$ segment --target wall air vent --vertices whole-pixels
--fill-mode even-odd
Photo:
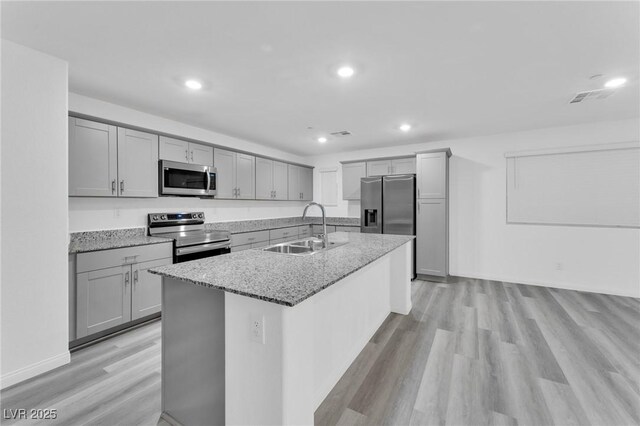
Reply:
[[[331,136],[336,137],[341,137],[350,136],[352,133],[349,131],[344,130],[342,131],[334,132],[330,133]]]
[[[572,99],[569,103],[578,103],[591,100],[598,100],[603,99],[608,97],[616,91],[612,89],[596,89],[598,90],[585,91],[577,93]]]

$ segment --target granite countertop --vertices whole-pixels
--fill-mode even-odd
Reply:
[[[321,217],[309,217],[303,220],[300,215],[296,217],[289,217],[269,219],[247,220],[207,223],[205,225],[206,229],[217,230],[223,230],[228,231],[233,234],[240,233],[273,229],[297,226],[321,224],[322,220]],[[326,217],[327,225],[348,226],[360,226],[360,218],[346,217]]]
[[[413,239],[413,236],[338,232],[329,234],[329,240],[336,243],[347,242],[347,244],[311,255],[297,256],[263,251],[259,249],[254,249],[177,264],[150,269],[151,273],[181,280],[201,286],[218,289],[287,306],[294,306]]]
[[[126,247],[172,242],[173,240],[169,238],[151,237],[146,235],[146,228],[142,227],[138,228],[133,228],[110,230],[81,232],[71,233],[68,251],[70,254],[112,249]]]

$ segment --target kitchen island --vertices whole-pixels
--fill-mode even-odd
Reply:
[[[314,412],[391,311],[407,315],[411,309],[410,286],[413,236],[347,233],[335,233],[328,237],[336,247],[309,255],[300,256],[252,250],[157,268],[149,271],[163,276],[162,363],[162,416],[171,423],[187,425],[210,424],[313,424]]]

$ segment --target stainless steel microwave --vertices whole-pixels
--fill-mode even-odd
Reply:
[[[209,166],[162,160],[159,163],[159,170],[160,174],[159,178],[160,186],[159,191],[161,195],[196,196],[201,197],[210,197],[216,195],[217,175],[216,168]]]

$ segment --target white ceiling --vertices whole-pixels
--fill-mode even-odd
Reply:
[[[496,133],[639,116],[640,10],[637,2],[198,2],[2,2],[2,37],[69,61],[71,91],[300,154],[315,154]],[[569,106],[568,102],[577,91],[601,87],[606,78],[621,75],[630,79],[626,87],[604,100]],[[353,63],[359,73],[349,81],[339,80],[331,71],[341,63]],[[320,144],[314,140],[318,135],[348,129],[354,135]],[[183,87],[185,77],[202,79],[206,88],[196,94]],[[409,134],[400,133],[396,126],[405,120],[415,125]],[[604,74],[600,79],[589,80],[593,74]]]

